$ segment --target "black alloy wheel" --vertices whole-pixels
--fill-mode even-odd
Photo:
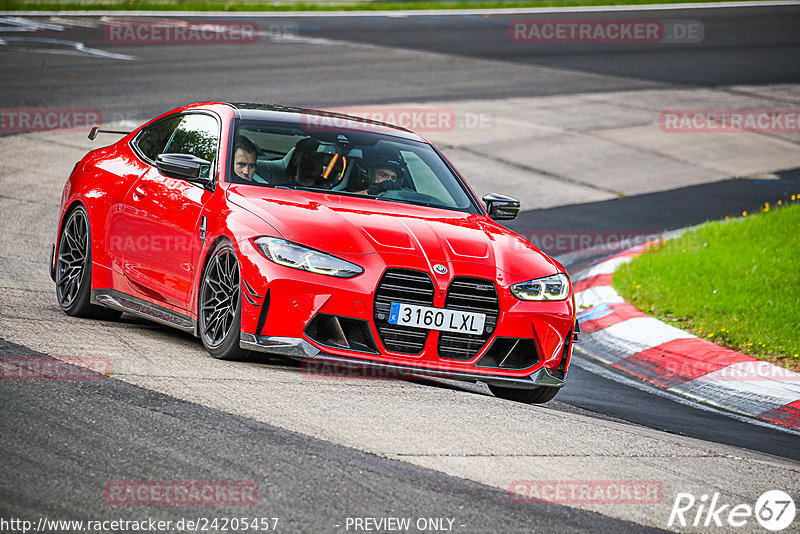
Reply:
[[[121,312],[102,306],[91,304],[91,242],[88,218],[85,208],[81,206],[77,206],[69,212],[63,225],[58,245],[55,269],[56,289],[57,300],[63,311],[71,316],[109,320],[120,318]]]
[[[239,265],[235,249],[228,241],[221,241],[210,254],[205,267],[200,287],[199,304],[199,324],[200,336],[205,347],[213,357],[225,360],[245,360],[251,357],[252,353],[239,347],[241,324],[241,285]]]

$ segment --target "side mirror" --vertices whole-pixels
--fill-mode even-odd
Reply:
[[[519,214],[521,207],[520,201],[511,197],[496,193],[490,193],[481,198],[486,205],[487,212],[492,219],[497,220],[514,220]]]
[[[185,180],[207,186],[212,183],[212,178],[202,172],[204,166],[211,167],[211,162],[190,154],[172,154],[168,153],[158,155],[156,159],[156,166],[160,173],[166,176]]]

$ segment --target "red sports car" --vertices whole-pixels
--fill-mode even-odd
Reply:
[[[91,151],[76,165],[65,186],[51,268],[60,305],[69,316],[115,318],[123,311],[194,333],[216,359],[245,359],[258,350],[313,361],[485,382],[496,396],[539,404],[553,398],[564,382],[577,327],[571,283],[561,264],[494,220],[514,219],[521,208],[517,200],[493,193],[479,200],[447,159],[425,139],[407,129],[339,114],[277,106],[208,102],[184,106],[159,116],[109,146]]]

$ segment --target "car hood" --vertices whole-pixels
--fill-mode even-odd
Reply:
[[[425,258],[429,265],[462,262],[478,263],[532,279],[563,271],[563,267],[519,235],[496,223],[487,216],[427,207],[339,195],[312,193],[289,190],[271,190],[269,197],[244,196],[235,185],[229,192],[228,200],[262,219],[281,233],[283,238],[328,253],[342,255],[354,255],[378,253],[384,255],[411,255]]]

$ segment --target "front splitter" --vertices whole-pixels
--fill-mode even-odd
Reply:
[[[242,333],[240,337],[240,347],[249,350],[286,356],[294,359],[319,362],[326,362],[351,368],[366,368],[384,370],[386,376],[397,376],[397,378],[411,378],[415,376],[425,376],[472,382],[480,381],[489,384],[522,389],[532,389],[540,387],[564,387],[566,377],[558,371],[543,368],[526,377],[510,377],[446,370],[433,369],[414,366],[372,361],[346,357],[325,353],[307,341],[301,338],[266,336],[257,336],[253,334]]]

